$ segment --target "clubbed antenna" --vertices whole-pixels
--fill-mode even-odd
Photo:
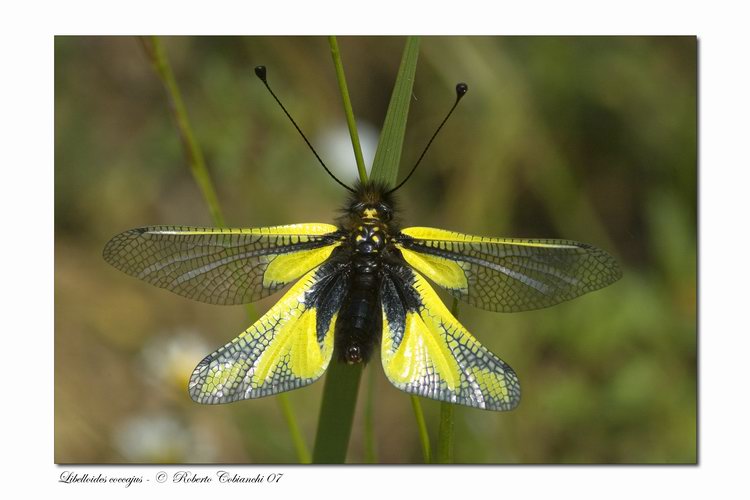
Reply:
[[[455,109],[461,99],[468,91],[468,85],[465,83],[458,83],[456,86],[456,99],[453,105],[427,144],[414,166],[404,180],[395,187],[386,193],[387,194],[393,193],[407,182],[418,166],[436,137]]]
[[[329,170],[304,134],[281,102],[270,87],[267,81],[267,74],[265,66],[258,66],[254,68],[255,74],[263,83],[267,89],[292,123],[316,158],[328,174],[339,184],[349,191],[354,193],[354,189],[348,186],[341,181]]]

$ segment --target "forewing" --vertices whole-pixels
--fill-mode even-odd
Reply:
[[[201,361],[192,374],[189,384],[189,392],[192,399],[202,404],[216,404],[266,396],[308,385],[322,376],[330,361],[333,349],[333,331],[337,315],[346,292],[347,282],[341,271],[341,265],[334,262],[328,262],[309,272],[301,279],[262,317],[242,334]]]
[[[381,350],[381,359],[386,376],[393,385],[406,392],[437,400],[484,409],[500,411],[513,409],[520,402],[520,385],[513,369],[481,345],[458,321],[448,310],[426,280],[406,266],[393,269],[384,279],[381,296],[383,311],[383,334]]]
[[[186,297],[213,304],[240,304],[255,301],[274,292],[324,262],[339,243],[334,234],[338,228],[328,224],[313,223],[248,229],[228,229],[175,226],[155,226],[133,229],[117,235],[106,244],[103,254],[106,261],[123,272]]]
[[[396,239],[396,245],[410,265],[458,298],[480,308],[502,312],[514,312],[547,307],[609,285],[621,277],[621,271],[615,260],[606,252],[592,246],[568,240],[486,238],[431,228],[411,227],[403,230]]]

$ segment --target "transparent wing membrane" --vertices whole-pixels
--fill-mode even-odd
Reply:
[[[564,240],[486,238],[431,228],[413,227],[404,229],[397,239],[397,245],[406,261],[420,272],[457,297],[477,307],[493,311],[514,312],[547,307],[603,287],[621,278],[621,272],[615,260],[604,251],[586,244]]]
[[[177,226],[152,226],[130,230],[117,235],[104,247],[103,258],[119,270],[152,284],[189,298],[213,304],[241,304],[255,301],[272,293],[324,262],[339,243],[333,235],[337,229],[334,225],[314,223],[247,229],[225,229]]]

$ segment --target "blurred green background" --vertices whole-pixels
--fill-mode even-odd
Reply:
[[[527,313],[497,314],[462,305],[459,319],[488,348],[516,369],[523,387],[522,403],[514,412],[498,413],[457,407],[455,461],[473,463],[695,463],[697,415],[696,238],[697,216],[696,104],[697,40],[693,37],[425,37],[422,42],[402,161],[402,174],[411,166],[454,99],[454,83],[465,80],[471,89],[414,176],[399,193],[405,225],[427,225],[481,235],[564,238],[588,242],[611,252],[622,263],[625,278],[608,288],[551,308]],[[197,362],[249,326],[245,308],[199,304],[143,283],[109,267],[100,256],[106,240],[125,229],[152,224],[210,225],[208,211],[188,169],[164,91],[138,39],[126,37],[56,37],[55,42],[55,462],[62,463],[232,462],[295,463],[296,453],[275,397],[211,407],[194,404],[187,395],[186,382]],[[266,64],[272,86],[331,167],[348,179],[355,178],[355,168],[326,38],[290,37],[163,38],[229,225],[247,227],[333,219],[346,194],[322,170],[250,68]],[[421,462],[421,451],[409,397],[389,385],[376,358],[365,370],[347,461],[365,462],[365,402],[372,401],[377,461],[385,463]],[[377,141],[403,47],[404,38],[343,37],[339,39],[353,105],[366,141]],[[312,447],[323,383],[288,393],[307,444]],[[422,400],[431,434],[436,436],[439,404]],[[257,303],[262,312],[278,299],[276,295]]]

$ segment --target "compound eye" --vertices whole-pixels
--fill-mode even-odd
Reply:
[[[392,211],[389,206],[385,205],[386,204],[379,203],[377,207],[378,212],[380,213],[383,220],[388,221],[391,219],[392,215]]]
[[[365,207],[365,203],[357,202],[350,207],[350,211],[359,215],[361,215]]]

